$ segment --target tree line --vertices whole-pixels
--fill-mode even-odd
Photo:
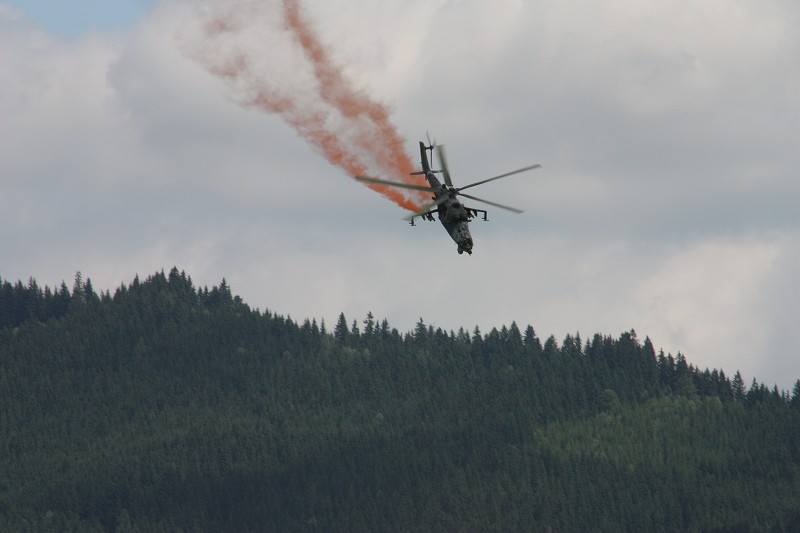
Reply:
[[[223,282],[211,288],[196,288],[188,275],[174,268],[100,294],[78,273],[71,288],[40,288],[34,280],[0,285],[0,529],[19,531],[198,531],[507,530],[530,531],[796,531],[800,522],[800,379],[791,392],[745,382],[738,371],[731,378],[721,369],[698,369],[681,354],[665,354],[633,331],[582,338],[580,334],[542,340],[532,326],[446,331],[420,321],[405,334],[371,315],[351,322],[341,313],[331,329],[313,319],[297,321],[274,312],[252,309]]]

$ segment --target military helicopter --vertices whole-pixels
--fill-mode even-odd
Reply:
[[[460,196],[484,203],[516,213],[524,212],[515,208],[472,196],[461,191],[469,188],[540,167],[542,165],[536,164],[466,185],[462,187],[454,187],[448,169],[443,145],[438,145],[428,137],[428,146],[419,141],[420,148],[422,171],[412,173],[412,175],[424,175],[430,186],[425,186],[389,181],[363,176],[355,176],[361,181],[430,192],[434,193],[433,202],[405,218],[413,227],[415,218],[419,217],[431,221],[435,220],[432,214],[436,213],[440,222],[458,246],[458,254],[472,254],[473,242],[468,226],[471,219],[481,214],[484,221],[488,220],[487,211],[464,206],[458,198]],[[432,170],[428,162],[427,152],[431,152],[431,159],[436,150],[441,166],[441,170]],[[444,185],[437,178],[435,173],[441,173],[444,178]]]

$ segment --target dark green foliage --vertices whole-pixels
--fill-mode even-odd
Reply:
[[[331,334],[313,320],[300,323],[273,313],[254,311],[233,294],[224,279],[219,287],[196,289],[187,275],[174,269],[100,295],[78,274],[73,289],[40,289],[35,283],[0,283],[0,531],[24,531],[798,531],[800,517],[800,380],[790,394],[754,382],[748,389],[737,371],[732,383],[721,370],[698,370],[681,355],[656,353],[649,339],[640,341],[634,331],[584,340],[577,334],[541,342],[532,327],[446,332],[420,322],[405,336],[370,314],[360,324],[340,316]]]

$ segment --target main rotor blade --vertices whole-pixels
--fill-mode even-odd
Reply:
[[[416,212],[403,218],[409,222],[413,217],[419,216],[429,211],[440,204],[447,200],[449,196],[447,195],[442,195],[431,203],[425,206]]]
[[[507,210],[518,214],[524,212],[523,210],[500,204],[459,192],[458,194],[461,196],[484,203]]]
[[[476,182],[462,187],[458,188],[459,191],[492,181],[519,173],[542,167],[540,164],[533,165],[516,170],[503,174],[487,179]]]
[[[443,177],[444,175],[445,184],[449,187],[453,186],[450,176],[447,164],[445,153],[444,145],[437,145],[436,147],[438,156],[442,167]]]
[[[389,181],[373,178],[362,176],[355,176],[355,179],[365,182],[374,183],[391,186],[402,188],[425,191],[430,192],[436,192],[436,190],[430,187],[410,184],[398,182]]]

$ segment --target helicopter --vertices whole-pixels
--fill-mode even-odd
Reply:
[[[541,167],[537,164],[522,168],[460,187],[454,187],[447,165],[444,145],[438,145],[428,137],[428,146],[419,141],[422,171],[414,172],[410,175],[424,175],[430,186],[415,185],[362,176],[354,177],[360,181],[429,192],[433,192],[432,202],[405,218],[414,227],[414,220],[418,217],[433,222],[435,213],[445,229],[458,246],[458,254],[472,254],[473,241],[467,224],[481,213],[483,221],[488,221],[488,211],[465,206],[457,196],[461,196],[519,214],[522,210],[475,197],[461,191],[502,178]],[[430,152],[432,161],[434,149],[441,164],[441,170],[432,170],[428,161],[428,152]],[[440,172],[445,180],[443,185],[435,175]]]

